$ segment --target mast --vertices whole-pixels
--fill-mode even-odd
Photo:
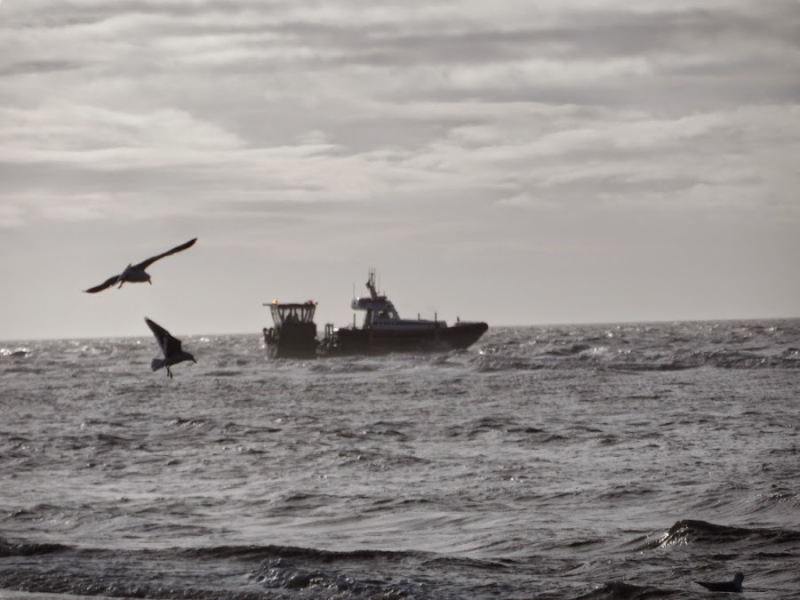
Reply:
[[[370,267],[368,274],[368,280],[366,286],[370,292],[371,297],[374,301],[378,299],[378,294],[376,289],[375,278],[375,269]]]

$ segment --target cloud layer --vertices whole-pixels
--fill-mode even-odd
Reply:
[[[543,221],[578,230],[583,217],[624,228],[640,218],[680,223],[720,213],[734,228],[755,221],[759,231],[800,225],[798,157],[800,153],[800,5],[794,0],[756,4],[745,0],[620,2],[592,0],[394,3],[369,0],[295,1],[217,0],[7,0],[0,9],[0,230],[25,229],[46,223],[115,223],[192,219],[228,232],[230,245],[271,247],[277,238],[247,231],[256,223],[290,227],[281,244],[290,243],[301,226],[347,256],[375,239],[417,247],[416,260],[443,247],[468,257],[515,248],[528,257],[565,236],[531,240],[530,231]],[[597,242],[589,232],[582,240],[588,249]],[[788,269],[778,256],[775,269]]]

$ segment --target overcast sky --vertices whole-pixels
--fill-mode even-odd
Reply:
[[[800,3],[796,0],[492,0],[436,0],[397,2],[371,0],[0,0],[0,340],[146,335],[145,314],[178,335],[258,332],[272,321],[262,302],[317,300],[317,325],[351,323],[350,296],[363,293],[368,267],[377,267],[380,284],[404,315],[487,321],[491,325],[783,317],[800,317]],[[134,284],[92,295],[81,292],[136,262],[197,236],[195,247],[152,265],[153,286]]]

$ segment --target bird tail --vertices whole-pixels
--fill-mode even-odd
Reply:
[[[153,358],[151,362],[151,369],[154,371],[165,367],[167,362],[166,359]]]

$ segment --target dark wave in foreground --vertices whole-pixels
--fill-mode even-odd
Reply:
[[[605,572],[607,583],[586,582],[585,561],[580,549],[553,547],[549,553],[490,560],[417,551],[360,550],[338,551],[277,545],[227,545],[206,547],[129,550],[85,548],[49,543],[15,542],[0,537],[0,589],[53,594],[173,600],[261,600],[278,599],[397,600],[401,599],[452,600],[467,598],[613,600],[685,599],[697,595],[695,580],[741,569],[749,574],[752,557],[773,557],[775,564],[795,564],[800,557],[800,532],[792,529],[727,526],[700,520],[679,520],[655,540],[630,539],[614,561],[637,573],[635,580],[628,581],[613,568]],[[787,590],[800,584],[796,572],[779,576]],[[610,555],[620,551],[619,540],[604,540]],[[776,590],[775,598],[790,598]],[[747,589],[758,592],[757,584]]]
[[[678,592],[672,589],[664,589],[656,587],[635,585],[621,581],[616,581],[607,583],[587,594],[578,597],[574,600],[645,600],[675,596]]]
[[[460,557],[451,558],[420,552],[400,552],[367,550],[335,551],[275,545],[255,546],[222,546],[202,548],[143,550],[88,549],[55,544],[15,542],[0,538],[0,589],[39,593],[153,599],[243,600],[279,598],[380,599],[461,597],[460,593],[443,591],[435,580],[436,574],[454,570],[474,572],[506,568],[503,564]]]
[[[0,537],[0,558],[4,557],[19,556],[27,556],[42,555],[66,550],[70,547],[59,544],[47,543],[38,543],[12,542]]]
[[[720,525],[700,520],[682,520],[675,523],[664,536],[652,543],[651,548],[658,548],[689,545],[720,546],[730,548],[735,545],[766,546],[773,548],[788,544],[800,544],[800,531],[782,528],[751,528]]]
[[[374,573],[366,577],[348,572],[352,566],[408,560],[410,556],[403,553],[362,551],[338,552],[280,546],[227,546],[193,549],[126,551],[83,549],[56,544],[16,543],[0,538],[0,558],[15,557],[26,560],[0,562],[0,588],[29,592],[72,595],[164,599],[243,600],[286,597],[288,591],[293,598],[382,598],[425,597],[420,584],[398,581]],[[47,560],[29,561],[30,557],[47,555]]]

